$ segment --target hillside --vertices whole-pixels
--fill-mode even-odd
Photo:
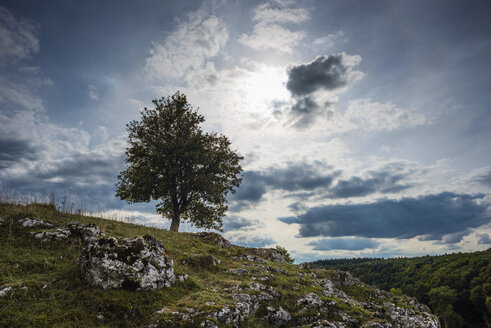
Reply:
[[[421,302],[428,305],[451,327],[489,327],[491,316],[491,249],[482,252],[450,254],[439,256],[429,256],[410,258],[382,259],[351,259],[321,260],[311,263],[312,267],[347,271],[367,284],[373,285],[385,290],[408,295],[415,297]]]
[[[36,204],[27,206],[0,204],[0,297],[0,327],[272,327],[276,326],[301,327],[439,327],[436,318],[430,314],[428,308],[405,296],[383,292],[362,283],[343,272],[320,269],[313,270],[288,263],[288,255],[280,249],[254,249],[231,245],[218,234],[208,233],[179,233],[92,217],[59,213],[53,206]],[[162,247],[173,266],[170,286],[162,289],[141,289],[143,282],[139,281],[117,289],[96,287],[89,284],[94,282],[81,273],[82,263],[94,247],[122,243],[153,243],[155,248]],[[106,235],[82,239],[67,237],[74,226],[100,231]],[[26,226],[34,221],[53,225],[47,228]],[[131,238],[143,235],[147,237],[134,239],[113,239],[108,236]],[[111,274],[107,274],[105,284],[110,280]]]

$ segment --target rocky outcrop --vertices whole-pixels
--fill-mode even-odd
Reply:
[[[147,289],[157,289],[171,286],[175,281],[173,266],[173,260],[169,257],[165,255],[163,245],[152,236],[147,235],[143,237],[118,239],[112,237],[108,238],[99,238],[97,242],[89,243],[82,251],[79,261],[83,277],[90,285],[105,288],[123,288],[132,290]]]
[[[232,247],[232,244],[222,236],[220,234],[211,232],[200,232],[196,233],[192,233],[191,235],[202,240],[203,241],[210,244],[217,245],[222,248],[228,248]]]
[[[54,226],[50,223],[45,222],[42,220],[38,218],[32,217],[25,217],[27,218],[20,219],[16,222],[19,224],[23,226],[24,227],[51,227]]]
[[[267,260],[274,261],[274,262],[287,263],[287,260],[284,251],[278,248],[255,248],[251,249],[254,254]]]
[[[78,238],[84,243],[96,242],[100,236],[104,236],[100,231],[99,227],[93,224],[71,223],[66,226],[58,228],[54,230],[50,230],[38,232],[33,232],[31,233],[33,237],[42,241],[58,241],[65,240],[71,237]]]

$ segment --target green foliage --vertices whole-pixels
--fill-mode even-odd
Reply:
[[[198,227],[221,229],[222,218],[228,208],[226,204],[226,196],[228,192],[234,193],[241,181],[239,175],[242,170],[239,162],[242,158],[230,149],[231,143],[226,136],[203,132],[199,125],[205,121],[188,103],[185,95],[178,92],[172,96],[153,101],[154,109],[143,108],[141,121],[131,121],[127,126],[129,146],[126,150],[126,160],[127,168],[118,176],[117,191],[116,195],[130,203],[157,200],[157,212],[163,216],[172,219],[171,230],[177,231],[181,219],[188,220]]]
[[[440,256],[427,256],[412,258],[401,258],[389,259],[369,258],[322,260],[311,263],[311,267],[342,270],[350,272],[364,282],[399,294],[399,290],[404,294],[415,297],[420,301],[430,306],[433,311],[440,316],[441,320],[449,327],[459,327],[461,318],[464,325],[483,325],[491,320],[491,249],[481,252],[452,254]],[[455,325],[450,324],[452,319]]]

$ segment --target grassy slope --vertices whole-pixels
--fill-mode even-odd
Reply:
[[[161,315],[164,319],[172,311],[184,311],[189,308],[211,311],[221,308],[225,304],[234,304],[232,293],[226,290],[253,281],[250,276],[233,276],[225,272],[231,268],[252,268],[257,264],[233,260],[233,256],[250,253],[250,249],[235,246],[228,249],[205,243],[190,234],[174,232],[86,216],[61,214],[50,206],[36,204],[27,206],[0,204],[0,216],[8,222],[7,226],[0,227],[0,285],[14,286],[14,291],[0,298],[0,327],[144,327],[158,310],[164,307],[170,310]],[[175,274],[188,274],[190,278],[184,282],[177,282],[175,286],[157,291],[104,290],[90,287],[81,279],[76,261],[82,246],[74,242],[41,242],[30,237],[27,229],[13,223],[17,220],[28,216],[35,216],[58,226],[71,222],[96,223],[106,235],[121,237],[132,237],[150,234],[162,241],[166,251],[174,260]],[[287,274],[275,274],[276,278],[266,284],[274,287],[281,296],[268,305],[280,305],[294,310],[299,296],[314,291],[320,292],[319,286],[314,286],[310,277],[297,277],[298,266],[285,263],[267,262],[267,266],[285,270]],[[218,268],[207,270],[180,264],[180,260],[198,254],[212,254],[222,261]],[[338,306],[362,320],[367,311],[339,301]],[[257,318],[252,318],[243,324],[244,327],[265,327],[265,322]],[[363,298],[364,288],[360,286],[359,290],[345,290],[349,295],[358,293],[357,299]],[[316,272],[319,277],[329,277],[330,272],[324,270]],[[215,304],[206,305],[207,301]],[[297,316],[293,310],[292,317]]]

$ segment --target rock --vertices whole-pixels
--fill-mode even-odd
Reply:
[[[32,217],[28,217],[26,218],[20,219],[16,222],[19,224],[23,226],[24,227],[44,227],[42,226],[48,227],[52,227],[53,225],[49,223],[45,222],[38,218]]]
[[[242,275],[240,276],[248,274],[250,272],[246,269],[242,268],[238,268],[234,269],[230,269],[228,272],[231,274],[236,275]]]
[[[335,282],[334,284],[332,280],[327,279],[323,279],[319,281],[319,285],[323,288],[323,292],[324,296],[331,297],[335,296],[344,300],[348,299],[348,296],[342,291],[335,288]]]
[[[64,227],[58,228],[55,230],[50,230],[39,232],[33,232],[31,233],[34,238],[39,239],[43,241],[56,241],[65,240],[71,237],[77,237],[81,239],[85,243],[96,242],[101,235],[100,230],[96,225],[92,224],[71,223]]]
[[[200,327],[207,328],[216,328],[220,327],[213,321],[208,319],[204,319],[200,324]]]
[[[73,236],[79,237],[84,243],[96,242],[101,235],[102,237],[99,227],[94,224],[88,224],[76,223],[72,222],[67,225],[67,227]]]
[[[310,293],[303,298],[302,298],[297,301],[297,305],[306,307],[307,308],[320,308],[323,304],[323,302],[317,294],[313,293]]]
[[[305,262],[301,263],[298,265],[299,269],[303,270],[305,269],[309,269],[310,267],[309,263]]]
[[[188,280],[188,275],[186,274],[182,275],[178,275],[177,277],[180,282],[183,282]]]
[[[0,297],[2,297],[6,296],[8,292],[12,290],[12,287],[8,286],[1,286],[0,289]]]
[[[347,328],[347,327],[344,323],[340,322],[330,322],[326,320],[319,320],[309,326],[311,328]]]
[[[291,317],[290,313],[280,306],[277,310],[273,307],[267,307],[268,314],[266,315],[266,319],[275,326],[286,326],[291,319]]]
[[[246,261],[258,263],[266,263],[266,261],[258,257],[249,255],[247,254],[243,254],[240,256],[236,256],[232,258],[239,261]]]
[[[200,232],[196,233],[193,233],[192,235],[206,242],[214,245],[218,245],[223,248],[229,248],[233,245],[232,244],[222,236],[220,234],[211,232]]]
[[[277,248],[255,248],[251,249],[254,254],[261,257],[266,259],[269,260],[282,263],[286,263],[287,261],[285,255],[283,251]]]
[[[250,308],[247,303],[237,302],[234,308],[229,307],[231,306],[226,305],[219,311],[215,314],[212,314],[219,322],[229,324],[235,327],[239,327],[240,323],[247,319],[250,312]]]
[[[83,276],[87,282],[93,286],[103,287],[103,289],[114,288],[137,289],[157,289],[171,286],[175,281],[172,259],[165,255],[163,245],[152,236],[147,235],[143,237],[118,239],[112,237],[106,238],[101,238],[96,242],[87,244],[83,250],[79,258],[79,262]]]
[[[39,239],[42,241],[56,241],[65,240],[69,238],[71,234],[70,230],[66,228],[59,228],[57,229],[52,231],[32,232],[31,233],[31,234],[34,238]]]
[[[208,270],[216,268],[221,262],[220,259],[219,259],[214,256],[210,254],[206,255],[197,255],[186,258],[181,260],[180,262],[181,264],[185,264],[192,267],[200,269],[206,269]]]
[[[0,217],[0,226],[2,226],[6,225],[6,223],[4,219]]]

